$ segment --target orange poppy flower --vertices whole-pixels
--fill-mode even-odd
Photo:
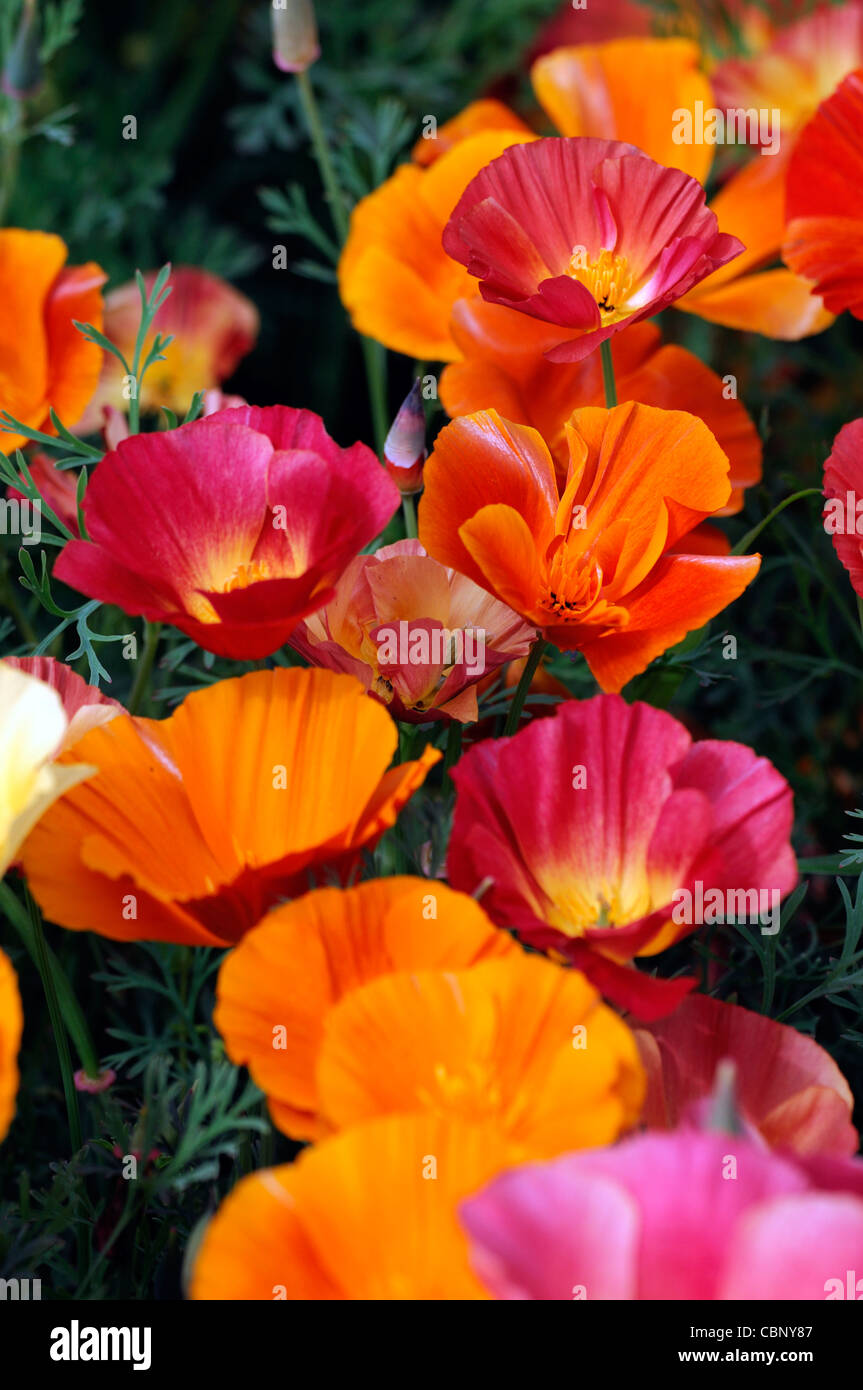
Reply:
[[[464,191],[477,172],[509,146],[535,138],[512,130],[492,130],[474,134],[458,143],[425,169],[413,164],[402,164],[378,189],[360,201],[352,212],[350,230],[338,268],[340,295],[356,329],[395,350],[419,359],[450,360],[459,355],[449,331],[450,308],[457,299],[478,293],[478,281],[442,250],[441,237],[450,215]]]
[[[567,428],[570,463],[565,488],[560,491],[550,450],[537,430],[505,421],[493,409],[457,419],[441,431],[425,469],[426,488],[419,510],[420,539],[430,555],[468,575],[515,610],[562,649],[581,650],[603,691],[618,691],[652,659],[707,622],[743,591],[759,569],[760,558],[681,553],[687,535],[705,518],[727,505],[730,495],[728,461],[703,422],[684,413],[630,403],[608,411],[590,406],[574,413]]]
[[[46,916],[57,924],[122,940],[157,939],[212,946],[234,944],[277,900],[307,890],[316,872],[347,873],[389,825],[441,754],[427,747],[419,759],[385,771],[396,749],[397,729],[383,708],[370,700],[353,678],[328,672],[278,668],[218,683],[193,693],[164,721],[119,716],[77,741],[72,757],[96,765],[99,774],[58,802],[31,833],[20,855],[31,888]]]
[[[349,889],[321,888],[270,912],[225,961],[219,975],[214,1021],[224,1038],[230,1060],[247,1067],[255,1081],[266,1093],[273,1122],[284,1132],[305,1139],[318,1139],[332,1128],[320,1115],[315,1073],[327,1016],[345,995],[384,975],[404,970],[457,969],[519,950],[508,933],[496,930],[475,900],[438,882],[405,877],[372,879]],[[276,1029],[284,1027],[286,1047],[278,1047]]]
[[[23,1012],[15,972],[7,956],[0,950],[0,1142],[5,1138],[14,1116],[19,1079],[17,1060],[23,1026]]]
[[[440,400],[452,418],[492,408],[506,419],[536,428],[546,441],[553,456],[559,482],[564,486],[569,457],[565,427],[575,406],[603,406],[605,401],[601,364],[596,353],[576,363],[552,364],[543,355],[558,337],[553,328],[478,298],[456,303],[451,332],[465,359],[445,367],[440,380]],[[669,410],[683,410],[702,418],[729,459],[731,496],[720,514],[740,511],[745,489],[761,480],[762,449],[759,435],[741,400],[726,397],[723,381],[695,355],[676,345],[663,345],[657,326],[642,322],[631,326],[610,340],[619,400],[632,400]]]
[[[697,100],[711,106],[710,82],[699,67],[701,56],[698,45],[688,39],[636,37],[560,48],[539,58],[530,70],[534,93],[558,131],[565,136],[590,136],[633,143],[661,164],[680,169],[704,183],[714,152],[710,145],[674,143],[671,111],[692,108]]]
[[[416,164],[425,167],[435,162],[438,158],[463,140],[475,134],[497,130],[514,132],[525,135],[533,134],[528,126],[505,104],[495,99],[480,99],[470,104],[450,120],[417,140],[411,152],[411,157]]]
[[[813,280],[832,312],[850,311],[855,318],[863,318],[863,67],[847,77],[823,104],[796,144],[788,177],[787,215],[788,219],[784,258],[795,271]]]
[[[498,1127],[523,1153],[538,1156],[611,1141],[638,1117],[645,1085],[632,1034],[582,975],[515,949],[508,936],[496,947],[490,922],[476,905],[436,886],[406,895],[402,880],[397,890],[355,893],[353,903],[340,903],[335,892],[272,915],[226,963],[220,979],[217,1021],[233,1060],[245,1062],[268,1093],[275,1122],[295,1137],[316,1138],[381,1114],[430,1110]],[[443,897],[445,930],[439,935],[436,921],[419,922],[424,905]],[[452,929],[462,919],[469,932],[457,943]],[[359,928],[361,919],[372,926],[368,939]],[[374,922],[383,907],[390,921]]]
[[[294,1163],[255,1173],[239,1182],[207,1227],[192,1271],[190,1297],[196,1300],[475,1300],[489,1297],[469,1266],[466,1238],[457,1219],[460,1203],[513,1161],[510,1148],[494,1128],[470,1125],[430,1114],[381,1117],[331,1138],[303,1152]]]
[[[103,354],[101,348],[89,342],[75,329],[73,320],[88,321],[100,329],[102,321],[101,287],[107,276],[94,263],[66,268],[67,246],[54,234],[9,228],[0,230],[0,299],[4,307],[0,339],[0,408],[31,428],[50,434],[56,433],[49,416],[52,408],[65,425],[75,425],[96,388]],[[9,453],[26,442],[25,435],[0,432],[0,450]]]

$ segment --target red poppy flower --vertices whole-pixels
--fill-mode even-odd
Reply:
[[[661,166],[629,144],[590,138],[562,138],[512,146],[474,177],[453,211],[442,238],[445,250],[479,280],[482,297],[559,326],[562,340],[546,354],[551,361],[578,361],[626,324],[655,315],[745,248],[736,237],[719,233],[716,216],[707,208],[703,186],[682,171]]]
[[[309,411],[279,407],[239,407],[164,433],[134,436],[122,442],[98,466],[86,493],[84,514],[90,541],[69,541],[55,565],[55,577],[88,595],[154,621],[166,621],[181,629],[205,649],[235,659],[259,659],[280,648],[300,619],[331,600],[335,582],[349,562],[384,526],[400,503],[399,493],[369,448],[360,443],[343,450],[329,437],[320,418]]]
[[[814,282],[828,309],[837,314],[847,309],[857,318],[863,318],[863,68],[848,76],[823,104],[799,138],[792,155],[787,184],[786,213],[788,224],[783,255],[787,263],[799,274]]]
[[[771,908],[794,887],[797,874],[789,839],[793,810],[791,788],[770,763],[739,743],[706,740],[693,745],[686,729],[669,715],[638,702],[630,706],[618,696],[601,695],[585,702],[572,701],[510,739],[489,740],[470,749],[451,774],[458,790],[447,868],[451,885],[470,894],[490,878],[481,904],[497,924],[514,930],[529,944],[566,955],[614,1001],[649,1019],[669,1011],[693,982],[651,980],[628,965],[635,956],[654,955],[697,928],[709,890],[772,891]]]

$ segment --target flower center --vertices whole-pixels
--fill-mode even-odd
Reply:
[[[626,626],[629,620],[628,610],[610,602],[603,595],[604,578],[602,568],[595,562],[567,546],[565,539],[559,536],[552,544],[548,557],[548,588],[540,599],[542,606],[550,612],[554,623],[573,624],[586,623],[616,630]]]
[[[596,257],[588,259],[584,247],[578,246],[573,249],[568,273],[585,286],[595,300],[600,311],[603,326],[626,317],[629,312],[626,305],[634,286],[634,277],[625,258],[608,249],[603,249]]]
[[[258,582],[272,577],[270,566],[264,561],[251,560],[237,565],[231,574],[223,583],[220,592],[229,593],[240,589],[244,589]]]

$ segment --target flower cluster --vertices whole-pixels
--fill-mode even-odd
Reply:
[[[578,28],[570,8],[537,43],[530,70],[535,96],[555,133],[486,95],[435,128],[347,214],[308,75],[322,48],[311,3],[274,9],[274,62],[301,90],[334,216],[340,301],[366,343],[378,438],[343,446],[304,404],[251,404],[229,390],[269,311],[203,268],[151,270],[109,290],[97,264],[67,267],[67,246],[55,232],[0,229],[0,403],[5,521],[30,517],[2,638],[0,707],[0,902],[44,980],[71,1115],[79,1092],[114,1125],[110,1092],[136,1082],[121,1053],[97,1061],[75,990],[90,968],[85,932],[123,961],[146,942],[166,975],[159,992],[184,1017],[162,1042],[197,1049],[202,1068],[246,1068],[264,1103],[253,1121],[286,1160],[271,1165],[251,1143],[227,1165],[206,1159],[208,1222],[188,1240],[185,1292],[193,1299],[555,1299],[625,1300],[822,1299],[863,1261],[863,1178],[850,1085],[828,1047],[775,1005],[777,938],[801,900],[808,835],[790,760],[766,757],[760,718],[751,739],[734,738],[721,701],[686,707],[703,674],[691,652],[728,635],[730,606],[775,581],[777,562],[751,548],[772,517],[760,509],[763,432],[724,375],[663,333],[701,321],[782,341],[812,337],[863,306],[863,6],[845,3],[785,25],[741,7],[750,52],[708,58],[689,31],[655,36],[635,3]],[[841,565],[863,601],[863,418],[846,422],[823,465],[824,525],[836,549],[823,597],[845,607]],[[23,1016],[15,968],[0,951],[0,1138],[14,1144]],[[745,159],[713,158],[723,113],[762,106]],[[407,399],[373,397],[384,348],[419,362]],[[172,1135],[148,1133],[144,1105],[130,1151],[157,1184]],[[858,965],[860,908],[841,887],[854,929],[805,947]],[[105,1264],[125,1222],[114,1195],[93,1221]],[[763,968],[760,1011],[743,1006],[739,942]],[[43,916],[58,932],[69,973],[44,939]],[[125,1156],[113,1130],[100,1141],[106,1163]],[[759,518],[749,531],[733,528],[745,504]],[[829,970],[821,993],[832,1005],[841,991]],[[83,1054],[73,1079],[65,1032]],[[194,1013],[212,980],[212,1016]],[[814,567],[799,602],[816,605]],[[825,640],[836,677],[850,668]],[[114,644],[110,695],[102,643]]]

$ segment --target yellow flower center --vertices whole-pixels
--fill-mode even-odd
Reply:
[[[220,592],[229,593],[240,589],[244,589],[258,582],[272,577],[272,571],[266,562],[254,560],[237,565],[231,574],[223,583]]]
[[[573,250],[568,273],[585,286],[595,300],[600,311],[603,326],[626,317],[630,311],[626,306],[634,287],[634,277],[625,258],[607,249],[603,249],[596,257],[588,259],[584,247],[576,246]]]

